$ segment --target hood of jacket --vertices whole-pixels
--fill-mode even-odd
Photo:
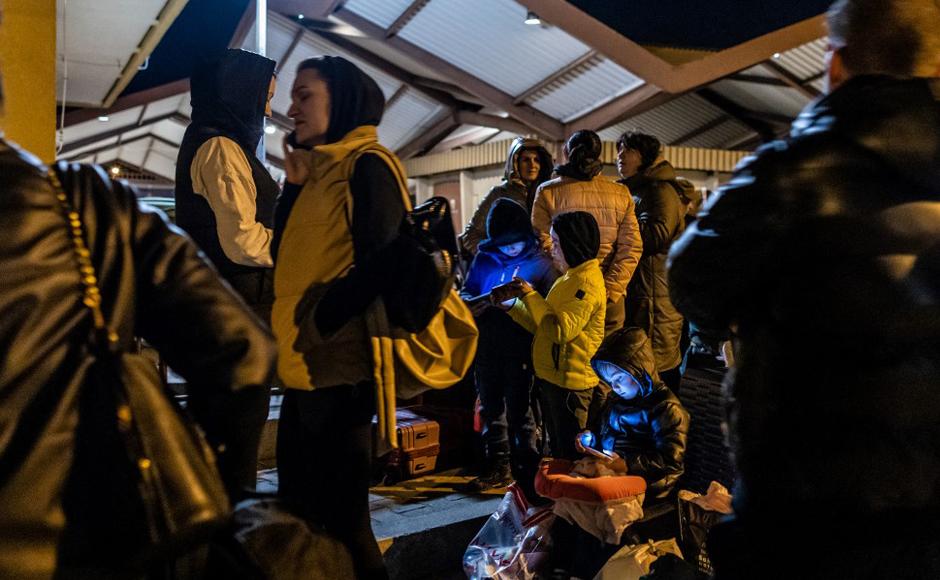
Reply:
[[[377,83],[357,66],[345,58],[336,56],[322,56],[315,59],[315,68],[327,83],[331,99],[329,126],[326,137],[326,143],[333,143],[341,141],[353,130],[363,126],[378,125],[383,117],[385,106],[385,97]]]
[[[791,136],[797,138],[823,132],[836,133],[843,141],[852,143],[880,159],[906,178],[925,187],[940,191],[940,79],[903,79],[872,75],[851,78],[833,92],[810,104],[792,125]]]
[[[595,362],[601,361],[613,364],[632,375],[641,384],[641,390],[638,397],[647,397],[651,394],[659,380],[655,364],[655,359],[651,341],[643,329],[635,327],[628,327],[617,331],[605,339],[594,358]]]
[[[488,251],[497,250],[499,246],[506,245],[521,241],[535,242],[535,236],[528,213],[524,207],[515,201],[507,198],[500,198],[494,203],[487,217],[486,224],[487,239],[481,241],[479,249]]]
[[[511,143],[504,170],[504,180],[508,182],[516,181],[521,182],[517,174],[517,163],[519,155],[524,151],[528,150],[532,150],[537,152],[540,164],[540,169],[535,185],[540,184],[550,179],[553,167],[553,159],[551,155],[548,151],[538,140],[524,137],[517,137]]]
[[[219,59],[198,68],[191,77],[192,131],[207,129],[230,138],[249,151],[256,149],[262,136],[268,91],[275,71],[275,61],[250,52],[230,48]]]
[[[648,168],[643,172],[620,181],[629,187],[632,193],[636,194],[641,193],[653,182],[676,182],[677,176],[674,167],[666,160],[659,158]]]

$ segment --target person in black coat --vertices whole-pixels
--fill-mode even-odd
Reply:
[[[0,339],[4,346],[4,361],[0,379],[0,528],[0,578],[126,577],[128,569],[117,569],[119,556],[104,545],[101,558],[80,551],[73,542],[95,540],[85,508],[111,500],[87,478],[89,464],[76,461],[79,449],[89,449],[81,420],[89,409],[82,394],[101,384],[101,375],[93,371],[93,315],[83,299],[82,278],[70,227],[45,168],[35,157],[0,139],[0,225],[5,233],[0,240],[0,270],[6,275],[0,293]],[[117,336],[116,348],[131,352],[135,337],[145,338],[187,382],[188,407],[217,454],[220,473],[234,501],[243,488],[255,488],[258,443],[267,412],[267,389],[276,353],[270,334],[219,277],[193,242],[156,210],[137,203],[134,191],[122,182],[113,182],[101,168],[61,164],[55,168],[68,202],[78,216],[95,274],[106,324]],[[74,569],[81,558],[82,576]]]
[[[532,485],[527,479],[534,474],[539,455],[536,445],[535,425],[531,404],[533,374],[532,357],[532,335],[487,299],[471,303],[480,334],[474,369],[476,384],[481,404],[480,413],[483,423],[482,435],[486,462],[482,475],[471,484],[478,490],[504,486],[515,478],[525,485]],[[495,201],[486,219],[487,237],[480,244],[461,294],[465,300],[488,293],[493,287],[510,282],[515,276],[526,280],[543,296],[547,294],[558,275],[549,256],[543,253],[531,225],[528,211],[518,203],[505,197]]]
[[[611,389],[601,415],[598,437],[588,430],[580,434],[576,444],[582,452],[588,445],[609,455],[618,463],[622,460],[627,474],[641,476],[647,481],[647,498],[660,498],[669,494],[684,471],[684,459],[689,428],[689,416],[676,396],[661,381],[656,372],[651,340],[641,328],[627,327],[606,338],[592,362],[595,370]]]
[[[734,329],[736,364],[731,382],[730,436],[740,480],[735,495],[736,520],[712,529],[707,545],[719,578],[940,578],[940,374],[940,7],[935,0],[839,0],[829,11],[829,93],[807,107],[794,122],[789,140],[765,145],[738,167],[730,182],[709,200],[699,218],[672,247],[670,285],[677,308],[702,328]],[[826,546],[808,567],[801,558],[780,558],[781,547],[799,537],[803,546]]]

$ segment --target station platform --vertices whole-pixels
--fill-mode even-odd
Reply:
[[[370,492],[370,507],[373,530],[383,554],[392,580],[456,580],[465,577],[461,568],[462,556],[467,545],[490,515],[496,510],[504,490],[495,490],[481,494],[469,494],[461,492],[472,477],[468,475],[461,475],[460,470],[452,470],[387,486],[374,486]],[[258,473],[258,492],[273,492],[277,491],[277,473],[275,469],[266,469]]]
[[[370,507],[373,530],[383,554],[392,580],[455,580],[465,578],[461,566],[464,550],[489,516],[496,510],[505,490],[499,489],[477,494],[464,493],[467,485],[473,477],[462,469],[453,469],[389,485],[374,486],[370,491]],[[258,492],[276,492],[278,481],[275,466],[275,440],[281,400],[281,395],[273,395],[271,401],[269,415],[262,438],[257,486]]]

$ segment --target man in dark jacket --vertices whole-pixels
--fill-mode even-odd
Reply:
[[[642,329],[628,326],[606,338],[592,363],[598,374],[611,388],[601,419],[599,435],[593,445],[600,451],[613,452],[623,460],[628,474],[640,476],[647,480],[647,498],[660,498],[669,494],[684,471],[684,459],[689,428],[689,416],[678,399],[659,379],[656,373],[651,341]],[[579,438],[578,445],[584,446],[585,438]]]
[[[512,479],[511,472],[525,487],[533,483],[522,479],[533,476],[539,455],[536,445],[535,426],[530,402],[533,377],[532,354],[532,334],[513,321],[507,313],[493,306],[487,298],[471,303],[480,333],[475,364],[475,378],[481,404],[480,414],[483,421],[483,439],[486,461],[484,472],[473,484],[479,490],[507,485]],[[468,277],[461,294],[466,300],[487,293],[495,286],[510,282],[515,276],[524,279],[545,296],[558,276],[550,258],[542,253],[532,228],[528,212],[518,202],[502,198],[496,200],[487,218],[487,238],[480,243],[478,252],[468,272]]]
[[[458,238],[462,251],[471,257],[475,256],[479,245],[486,235],[485,224],[491,208],[497,199],[507,198],[520,204],[531,214],[535,193],[539,185],[550,179],[553,165],[553,157],[538,140],[518,136],[510,145],[504,172],[504,181],[490,189],[475,211],[464,231]]]
[[[719,578],[940,578],[940,375],[940,7],[935,0],[839,0],[829,9],[829,82],[832,92],[809,106],[794,123],[790,140],[766,145],[739,166],[732,180],[709,201],[698,220],[672,248],[670,282],[676,306],[702,327],[736,330],[736,368],[732,382],[731,435],[740,481],[735,496],[737,521],[713,529],[707,544]],[[811,567],[802,557],[791,557],[794,538],[815,553]]]
[[[229,49],[219,59],[197,69],[191,79],[193,121],[187,129],[180,146],[176,171],[176,221],[196,242],[226,280],[265,322],[269,325],[273,298],[272,244],[275,202],[280,189],[256,154],[263,132],[265,117],[271,114],[270,102],[274,92],[274,61],[243,50]]]
[[[0,244],[0,270],[5,274],[0,296],[0,341],[4,346],[4,361],[0,379],[0,504],[0,578],[28,578],[75,577],[61,557],[68,537],[81,537],[64,496],[90,501],[98,495],[90,482],[76,479],[73,471],[79,419],[79,396],[97,375],[91,371],[92,312],[83,303],[82,280],[71,230],[44,167],[35,158],[0,140],[0,225],[5,233]],[[78,214],[96,275],[105,321],[118,337],[118,348],[129,350],[136,335],[158,348],[169,364],[188,380],[189,408],[219,454],[219,468],[230,492],[254,486],[257,448],[267,409],[266,383],[271,375],[275,353],[271,336],[214,272],[194,244],[155,210],[138,205],[133,191],[120,183],[110,181],[103,171],[89,167],[67,169],[63,164],[58,171],[69,203]],[[92,577],[120,577],[115,569],[100,569]],[[104,567],[116,562],[97,562]]]
[[[626,312],[626,326],[635,326],[643,329],[651,339],[657,370],[662,380],[674,393],[678,393],[681,361],[680,343],[683,319],[670,300],[666,272],[666,260],[671,243],[683,232],[686,208],[680,196],[681,187],[678,183],[675,169],[662,156],[661,142],[654,136],[637,132],[629,132],[622,135],[618,141],[617,167],[625,185],[630,189],[636,203],[636,213],[643,244],[643,254],[627,289]]]

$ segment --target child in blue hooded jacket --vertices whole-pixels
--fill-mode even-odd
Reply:
[[[481,404],[482,433],[486,462],[483,472],[471,485],[478,490],[504,486],[514,479],[527,480],[538,461],[534,420],[530,402],[533,377],[531,353],[532,335],[512,320],[508,313],[492,305],[488,299],[471,303],[480,333],[475,365],[475,380]],[[547,294],[557,276],[550,257],[543,253],[532,228],[528,213],[518,202],[503,198],[496,201],[488,214],[486,224],[487,238],[480,243],[477,254],[471,265],[461,295],[468,299],[488,293],[493,287],[510,282],[515,275],[529,281],[535,289],[543,295]]]

